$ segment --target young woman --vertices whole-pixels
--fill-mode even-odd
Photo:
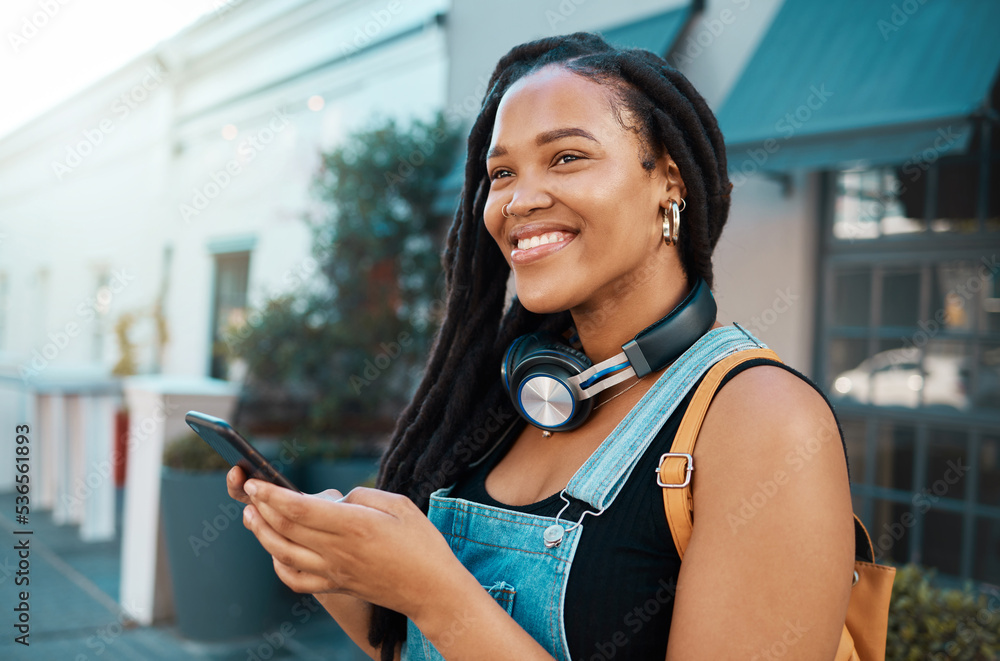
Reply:
[[[712,402],[696,444],[692,482],[696,525],[682,563],[668,528],[655,467],[670,445],[701,373],[720,357],[718,343],[757,342],[740,328],[715,322],[714,311],[695,331],[665,322],[659,325],[683,354],[604,389],[589,400],[589,414],[561,426],[527,422],[529,404],[508,392],[525,348],[508,351],[522,335],[548,331],[596,364],[622,352],[622,346],[672,312],[692,308],[712,284],[712,253],[728,216],[730,190],[722,137],[707,104],[683,76],[649,51],[615,49],[595,35],[580,33],[518,45],[499,61],[469,140],[463,197],[443,255],[448,291],[446,316],[414,400],[401,414],[375,488],[304,496],[244,477],[237,467],[229,475],[230,495],[246,503],[245,524],[273,556],[275,571],[296,592],[313,593],[358,645],[375,659],[625,659],[834,658],[851,590],[854,536],[844,444],[831,409],[818,389],[802,375],[776,361],[754,360],[733,371]],[[653,415],[653,402],[673,401],[665,422]],[[505,306],[508,276],[513,270],[516,298]],[[680,378],[681,364],[695,376]]]

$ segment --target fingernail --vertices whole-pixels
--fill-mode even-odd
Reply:
[[[250,496],[254,496],[257,491],[257,486],[252,482],[246,482],[244,488],[245,492]]]
[[[249,508],[250,507],[245,507],[243,513],[245,518],[248,522],[252,522],[254,516],[252,512]]]

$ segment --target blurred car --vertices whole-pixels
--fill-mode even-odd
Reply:
[[[968,392],[969,372],[967,359],[962,356],[924,354],[919,348],[900,348],[881,352],[867,359],[855,368],[839,374],[833,382],[833,395],[860,403],[884,406],[899,406],[912,408],[937,405],[963,409],[969,408],[971,403]]]

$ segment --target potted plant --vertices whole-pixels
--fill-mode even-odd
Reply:
[[[229,466],[204,440],[192,433],[175,439],[164,448],[161,484],[162,513],[173,591],[177,626],[185,637],[202,640],[216,640],[256,634],[272,627],[286,617],[296,595],[279,580],[273,569],[272,559],[242,522],[243,504],[228,497],[225,476]]]

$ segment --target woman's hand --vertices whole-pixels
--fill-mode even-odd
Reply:
[[[294,591],[302,593],[341,593],[390,608],[417,620],[426,604],[442,603],[451,578],[467,573],[454,555],[443,537],[420,510],[407,497],[374,489],[357,488],[344,497],[334,489],[315,495],[302,494],[256,479],[246,480],[240,468],[234,467],[226,478],[230,496],[245,503],[244,524],[272,556],[277,576]]]
[[[245,474],[241,467],[237,466],[233,466],[227,473],[227,488],[229,496],[234,499],[247,505],[251,504],[251,500],[244,490],[244,485],[247,479]]]
[[[335,489],[308,496],[255,479],[247,480],[238,466],[230,471],[227,480],[230,496],[248,504],[244,511],[244,523],[273,557],[275,570],[280,579],[294,591],[313,594],[336,593],[321,600],[332,614],[348,612],[341,604],[331,610],[326,601],[354,597],[355,604],[374,603],[407,615],[446,658],[509,659],[551,659],[547,652],[507,614],[454,555],[444,538],[422,512],[407,497],[374,489],[356,488],[343,498]],[[367,642],[367,613],[352,607],[349,614],[335,618],[362,649],[375,659],[377,652]]]

